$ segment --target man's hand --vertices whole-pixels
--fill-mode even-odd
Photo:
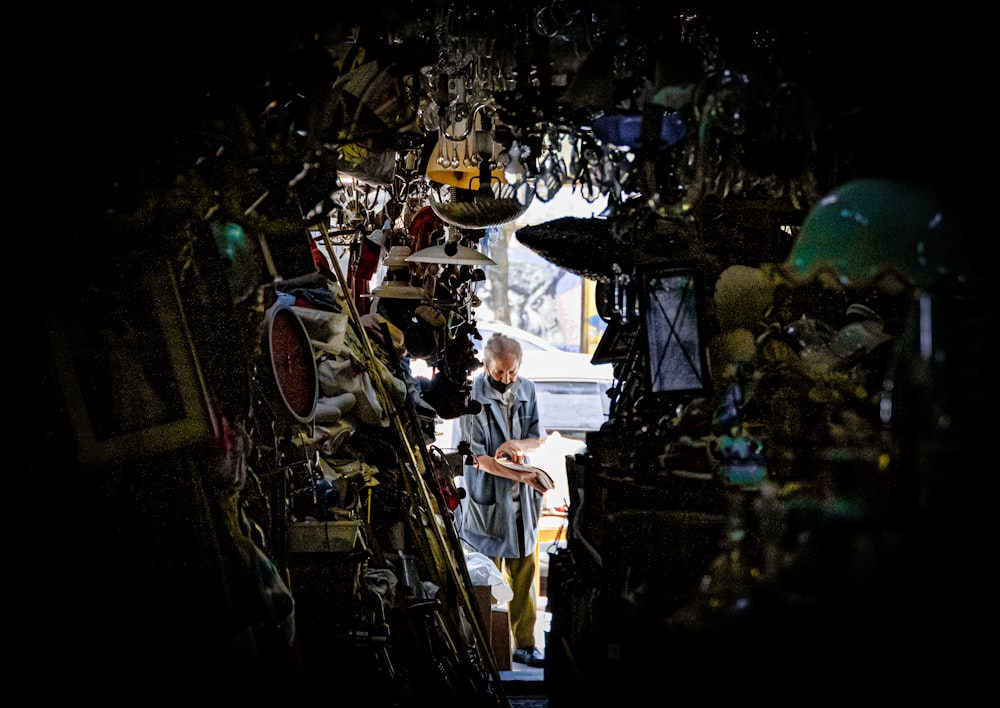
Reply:
[[[517,463],[523,463],[525,458],[524,454],[513,449],[513,447],[509,446],[505,450],[506,442],[498,450],[495,456],[498,460],[505,460]]]
[[[542,482],[538,473],[536,472],[523,473],[527,476],[522,480],[528,484],[537,492],[542,496],[546,493],[547,489]]]
[[[507,440],[497,448],[495,455],[498,459],[502,459],[503,455],[507,455],[511,461],[518,463],[524,463],[527,453],[537,448],[541,445],[542,441],[537,439],[528,438],[520,440]]]

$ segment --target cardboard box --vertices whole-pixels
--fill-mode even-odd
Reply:
[[[499,671],[512,671],[512,657],[511,628],[509,614],[507,608],[493,608],[491,612],[490,632],[491,636],[491,648]]]
[[[475,601],[487,636],[489,636],[490,630],[490,617],[492,601],[492,593],[489,586],[474,585],[473,588]]]
[[[478,585],[473,587],[476,605],[483,623],[484,632],[487,637],[498,671],[512,671],[512,650],[509,614],[506,608],[494,608],[491,587]]]

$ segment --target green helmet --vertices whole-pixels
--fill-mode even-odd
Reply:
[[[947,274],[963,275],[968,273],[970,265],[963,235],[955,218],[931,188],[922,185],[884,179],[865,178],[851,181],[835,189],[819,200],[806,217],[785,265],[787,271],[795,280],[806,281],[824,270],[831,272],[844,287],[866,287],[887,274],[895,275],[913,286],[925,287]]]

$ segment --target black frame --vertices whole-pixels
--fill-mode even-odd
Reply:
[[[710,383],[704,328],[705,319],[700,279],[694,268],[682,266],[647,268],[637,273],[640,283],[640,306],[642,314],[647,392],[656,396],[688,395],[694,396],[707,394]]]
[[[626,359],[638,330],[638,323],[623,324],[618,320],[612,320],[608,324],[592,355],[591,363],[595,364],[612,363],[618,363]]]
[[[167,265],[142,277],[142,287],[135,294],[90,292],[67,303],[64,309],[48,311],[48,339],[57,381],[68,410],[77,445],[78,460],[81,465],[121,464],[138,458],[163,453],[218,437],[219,429],[185,317],[176,279]]]

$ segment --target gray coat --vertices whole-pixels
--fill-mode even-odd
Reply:
[[[525,553],[529,555],[534,552],[543,496],[527,484],[489,474],[472,465],[463,465],[464,486],[468,494],[462,503],[460,536],[469,548],[490,557],[516,557],[520,556],[512,491],[516,484],[520,485],[521,511]],[[461,439],[469,441],[474,455],[494,455],[497,448],[507,439],[544,438],[545,433],[540,421],[534,382],[522,378],[515,396],[513,415],[513,430],[508,430],[498,403],[500,396],[486,381],[485,373],[481,372],[473,379],[471,398],[483,404],[479,414],[464,414],[460,420]]]

